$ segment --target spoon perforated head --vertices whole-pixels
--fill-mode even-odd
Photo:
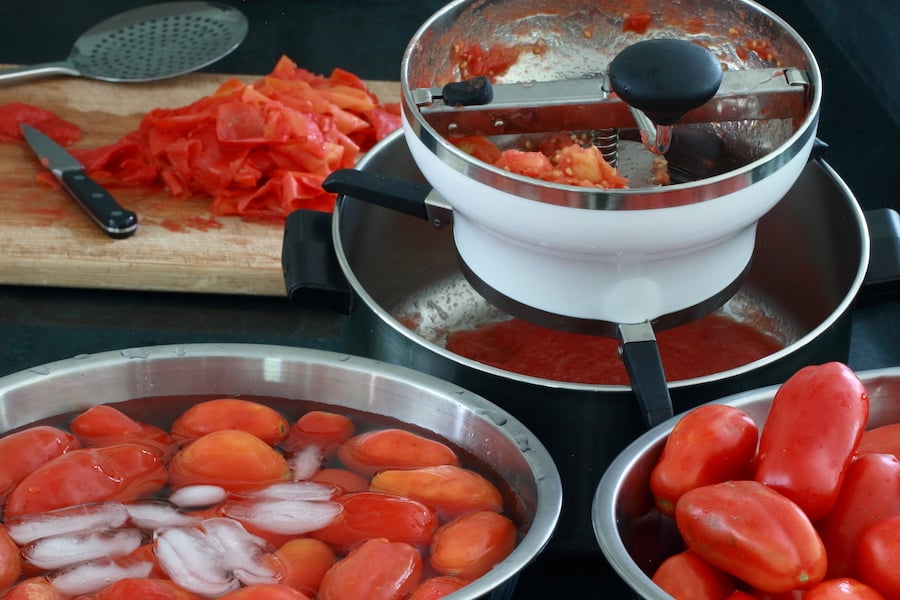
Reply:
[[[248,33],[248,23],[243,13],[232,7],[214,2],[185,1],[153,4],[125,12],[106,19],[85,32],[77,39],[68,58],[64,61],[11,69],[0,72],[0,80],[21,79],[54,74],[75,75],[112,82],[127,82],[149,81],[167,78],[198,70],[220,59],[238,47]]]

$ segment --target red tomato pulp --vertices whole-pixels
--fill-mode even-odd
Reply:
[[[461,356],[511,372],[547,379],[590,384],[627,385],[629,381],[623,362],[617,357],[618,340],[597,336],[569,333],[545,328],[517,319],[480,325],[476,328],[450,332],[447,342],[447,349]],[[751,323],[743,323],[719,314],[713,314],[687,324],[657,333],[657,339],[667,379],[675,381],[717,373],[749,363],[781,349],[783,344]]]

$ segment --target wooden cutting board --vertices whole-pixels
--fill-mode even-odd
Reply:
[[[281,265],[282,225],[249,223],[238,218],[213,216],[208,209],[208,200],[174,201],[164,190],[114,189],[114,193],[123,205],[139,214],[139,230],[129,238],[114,241],[95,226],[68,195],[35,181],[41,167],[26,144],[0,143],[0,284],[280,296],[285,294]],[[193,74],[161,82],[114,84],[78,78],[60,77],[15,84],[0,84],[0,103],[24,102],[48,109],[80,126],[84,138],[73,147],[93,147],[113,142],[136,128],[142,116],[152,108],[182,106],[214,91],[229,75]],[[397,102],[400,90],[397,82],[370,82],[370,88],[382,102]],[[247,83],[258,76],[238,76]]]

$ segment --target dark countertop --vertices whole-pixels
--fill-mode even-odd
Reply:
[[[295,309],[286,298],[270,298],[0,286],[0,375],[80,354],[147,345],[198,342],[239,342],[278,344],[342,350],[346,318],[327,309]],[[438,0],[308,0],[296,2],[230,0],[246,12],[250,20],[250,35],[238,50],[212,68],[218,72],[259,74],[266,72],[283,53],[303,66],[323,74],[338,65],[369,79],[397,79],[403,49],[420,24],[444,3]],[[826,158],[854,192],[864,209],[900,208],[900,161],[894,144],[900,137],[900,127],[860,74],[851,56],[838,47],[804,3],[791,0],[770,0],[764,3],[795,27],[814,50],[825,77],[825,94],[818,137],[830,145]],[[16,0],[0,3],[0,63],[34,63],[64,58],[77,35],[105,17],[142,2],[131,0],[57,0],[51,4]],[[542,557],[525,571],[514,598],[623,598],[619,585],[598,575],[594,557]],[[867,300],[854,311],[850,364],[858,370],[900,365],[900,309],[896,293]],[[882,72],[897,75],[897,66],[884,65]]]

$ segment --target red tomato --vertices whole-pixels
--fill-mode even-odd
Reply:
[[[676,524],[687,546],[714,566],[739,578],[754,587],[767,592],[779,593],[811,587],[824,579],[826,568],[825,548],[808,517],[796,504],[769,487],[756,481],[734,481],[695,488],[685,493],[676,506]]]
[[[725,405],[707,404],[690,411],[681,418],[670,433],[661,455],[650,476],[650,488],[657,506],[662,513],[673,516],[676,503],[683,493],[696,487],[738,479],[748,479],[752,472],[752,462],[755,455],[758,441],[758,429],[752,418],[740,409]]]
[[[70,450],[80,448],[80,442],[70,433],[54,427],[44,426],[35,426],[0,437],[0,502],[21,481],[28,475],[51,460]]]
[[[857,545],[854,559],[858,579],[879,591],[885,598],[892,599],[900,598],[900,515],[884,519],[871,526],[862,534]]]
[[[459,460],[455,452],[445,444],[402,429],[389,428],[367,432],[350,438],[338,448],[337,455],[342,464],[352,470],[366,476],[370,476],[383,469],[404,469],[442,465],[459,465]]]
[[[139,598],[146,600],[201,600],[201,597],[191,592],[184,590],[168,579],[136,578],[128,578],[114,582],[94,595],[95,600],[134,600]]]
[[[326,527],[310,533],[310,536],[325,542],[341,553],[345,553],[363,541],[373,538],[383,538],[392,541],[403,541],[418,547],[427,547],[439,525],[435,512],[420,502],[396,495],[373,492],[361,492],[342,495],[334,500],[344,507],[340,514]]]
[[[669,557],[661,563],[652,576],[652,581],[664,591],[677,600],[724,600],[735,591],[735,583],[730,575],[714,567],[708,562],[691,551],[687,550]]]
[[[187,410],[176,419],[171,428],[172,437],[180,444],[191,442],[211,432],[223,430],[241,430],[254,435],[273,447],[287,437],[289,425],[287,419],[277,411],[261,403],[234,398],[220,398],[198,403]]]
[[[169,456],[174,450],[173,440],[166,431],[152,425],[138,422],[115,408],[105,405],[96,405],[75,416],[70,423],[70,430],[82,441],[83,445],[92,447],[112,445],[124,442],[141,443],[160,450],[164,456]]]
[[[480,511],[461,516],[443,525],[436,531],[429,547],[429,563],[436,573],[470,579],[475,579],[483,575],[512,552],[516,542],[517,532],[515,525],[509,518],[492,511]]]
[[[900,423],[891,423],[868,430],[863,433],[860,443],[857,449],[857,454],[876,453],[882,453],[891,454],[900,458]]]
[[[310,600],[310,597],[301,592],[283,584],[258,584],[244,587],[219,597],[222,600]]]
[[[845,474],[862,436],[868,418],[869,396],[856,374],[846,365],[835,361],[820,365],[802,368],[778,388],[761,432],[758,459],[754,479],[771,487],[792,500],[804,510],[811,520],[815,521],[825,516],[835,504]]]
[[[447,520],[466,513],[487,510],[500,513],[503,508],[502,495],[492,483],[476,472],[452,465],[403,470],[385,470],[378,473],[371,479],[370,490],[411,498],[435,509],[440,519]]]
[[[2,600],[64,600],[68,598],[58,591],[43,578],[32,578],[19,583],[9,589],[1,596]]]
[[[288,437],[281,445],[288,452],[293,452],[301,448],[312,445],[319,447],[325,455],[330,454],[341,444],[352,437],[355,431],[355,426],[352,420],[344,415],[326,411],[315,410],[304,413],[290,428]]]
[[[829,579],[809,589],[803,597],[803,600],[884,600],[884,596],[873,588],[863,583],[851,578],[843,577],[845,578]]]
[[[406,600],[438,600],[464,587],[471,581],[451,576],[436,576],[422,580],[412,591]]]
[[[337,485],[345,493],[360,492],[368,490],[370,481],[362,476],[346,469],[340,468],[326,468],[319,471],[309,479],[312,481]]]
[[[167,475],[164,462],[156,451],[139,444],[123,443],[112,446],[71,450],[40,467],[25,478],[9,495],[6,507],[6,518],[16,515],[39,513],[76,504],[106,501],[130,501],[157,491],[167,484]]]
[[[288,464],[282,455],[255,435],[239,430],[221,430],[206,434],[175,454],[169,462],[170,485],[175,488],[193,484],[208,484],[221,486],[230,491],[243,491],[256,489],[288,479],[290,475]]]
[[[421,578],[423,569],[421,555],[415,547],[403,542],[392,542],[381,539],[372,539],[363,543],[334,565],[324,576],[319,589],[318,600],[400,600],[416,586]]]
[[[727,596],[725,600],[757,600],[756,597],[744,591],[740,590],[736,590]]]
[[[865,454],[854,459],[849,466],[836,502],[832,509],[816,526],[825,545],[828,556],[827,578],[847,577],[853,573],[852,556],[861,535],[867,528],[883,518],[900,515],[900,460],[889,454]]]
[[[336,556],[333,550],[324,542],[311,538],[296,538],[285,543],[275,551],[273,555],[280,582],[305,593],[311,597],[315,597],[323,577],[335,562]]]
[[[14,541],[10,538],[4,525],[0,523],[0,589],[4,589],[17,581],[22,571],[22,565],[18,547]]]

